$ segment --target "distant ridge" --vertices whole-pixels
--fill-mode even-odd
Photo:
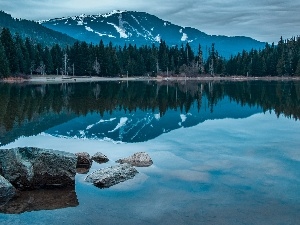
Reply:
[[[29,37],[33,42],[40,43],[45,46],[53,46],[54,44],[58,44],[61,46],[71,45],[76,41],[74,38],[70,37],[67,35],[53,30],[45,27],[36,22],[27,20],[19,19],[14,19],[11,15],[6,13],[2,11],[0,11],[0,31],[4,28],[9,28],[9,29],[13,35],[14,34],[18,33],[23,38]]]
[[[222,56],[229,57],[243,50],[260,49],[264,48],[265,44],[251,38],[242,36],[231,37],[214,35],[209,35],[192,27],[182,27],[163,20],[153,15],[144,12],[126,11],[115,10],[109,13],[93,15],[88,15],[82,14],[78,16],[66,17],[51,19],[38,22],[46,27],[66,34],[76,39],[90,43],[90,42],[98,44],[101,39],[107,44],[111,41],[115,45],[123,45],[126,43],[136,44],[137,46],[146,45],[157,43],[162,39],[165,40],[168,45],[177,45],[179,46],[188,42],[194,49],[197,49],[200,42],[205,56],[212,43],[215,43],[216,48]]]

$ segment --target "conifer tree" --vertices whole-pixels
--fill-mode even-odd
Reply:
[[[19,71],[18,62],[17,56],[15,43],[9,29],[7,28],[3,28],[0,37],[0,39],[4,48],[6,54],[10,69],[10,72],[14,75]]]
[[[8,77],[10,72],[9,71],[9,66],[7,58],[5,52],[4,48],[1,42],[0,43],[0,78],[3,78]]]
[[[297,65],[295,73],[296,76],[300,76],[300,60],[299,58]]]

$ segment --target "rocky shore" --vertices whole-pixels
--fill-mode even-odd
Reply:
[[[115,161],[119,164],[93,171],[92,173],[88,174],[93,162],[100,163],[105,163],[109,161],[108,157],[99,152],[91,156],[86,152],[81,152],[74,154],[56,150],[35,148],[33,147],[23,147],[25,148],[0,149],[0,212],[9,213],[21,213],[27,211],[67,207],[78,205],[75,189],[75,177],[76,173],[87,173],[85,181],[91,183],[100,188],[107,188],[133,178],[138,172],[135,167],[147,167],[152,165],[152,160],[148,154],[144,152],[138,152],[126,158]],[[64,196],[58,197],[57,193],[64,193]],[[33,200],[34,202],[26,204]],[[67,206],[64,202],[68,202]]]
[[[147,80],[145,81],[151,80],[160,82],[161,81],[183,81],[188,80],[195,81],[250,81],[254,80],[271,81],[283,81],[296,80],[300,80],[300,77],[278,76],[251,77],[243,76],[217,76],[219,75],[212,76],[208,75],[196,76],[186,76],[181,74],[177,76],[171,76],[165,77],[167,76],[147,77],[143,76],[139,77],[105,77],[83,76],[73,76],[51,75],[35,75],[29,76],[25,79],[26,78],[11,77],[0,80],[0,81],[8,83],[33,83],[37,84],[52,83],[72,83],[89,82],[112,81],[140,81]]]

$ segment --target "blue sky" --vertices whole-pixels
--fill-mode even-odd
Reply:
[[[218,0],[164,0],[141,1],[135,0],[125,0],[121,1],[113,0],[40,0],[11,0],[7,1],[2,0],[0,3],[0,9],[8,13],[12,14],[13,17],[34,20],[46,19],[83,14],[90,14],[107,13],[115,9],[124,10],[143,11],[157,16],[163,19],[182,26],[189,26],[210,34],[234,36],[249,36],[264,42],[273,42],[277,43],[280,37],[287,38],[294,36],[300,35],[300,21],[299,17],[300,7],[300,0],[288,0],[284,1],[276,0],[230,0],[226,1]]]

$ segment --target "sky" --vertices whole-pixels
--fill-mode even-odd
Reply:
[[[263,42],[277,43],[281,36],[285,39],[300,35],[300,0],[226,0],[153,0],[149,1],[141,0],[123,0],[121,1],[113,0],[18,0],[0,0],[0,9],[14,16],[12,17],[33,20],[40,20],[85,14],[90,15],[106,13],[116,10],[138,11],[145,12],[155,15],[162,19],[181,26],[196,28],[208,34],[235,36],[248,36]]]

